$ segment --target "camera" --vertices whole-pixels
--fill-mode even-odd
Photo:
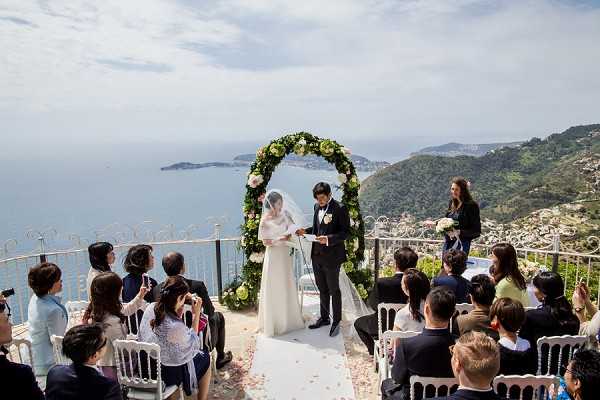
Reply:
[[[5,290],[4,290],[0,292],[0,295],[4,296],[6,298],[15,294],[15,292],[14,288],[10,288]]]
[[[194,303],[198,298],[199,297],[195,294],[193,294],[191,298],[192,299],[186,297],[185,304],[189,305],[193,305]]]

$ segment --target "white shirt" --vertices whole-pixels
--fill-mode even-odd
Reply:
[[[503,337],[497,342],[502,346],[511,350],[519,351],[524,352],[522,351],[526,351],[530,348],[530,344],[529,341],[518,337],[516,343],[512,342],[508,337]]]
[[[394,322],[394,326],[397,330],[404,331],[410,331],[421,332],[425,325],[425,320],[426,319],[422,318],[421,322],[416,321],[411,315],[409,303],[397,312]],[[421,300],[420,306],[420,310],[421,314],[424,314],[424,306],[425,302]]]
[[[329,208],[332,198],[328,201],[328,202],[326,207],[323,209],[319,209],[318,214],[318,218],[319,224],[323,224],[323,220]],[[327,241],[326,246],[328,246],[328,238]]]

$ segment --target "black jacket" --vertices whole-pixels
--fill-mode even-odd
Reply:
[[[26,399],[39,400],[44,399],[44,395],[42,391],[39,387],[32,370],[30,366],[13,362],[9,360],[2,354],[0,354],[0,391],[2,398],[11,399]]]
[[[474,391],[465,389],[459,389],[454,393],[448,396],[444,397],[438,397],[432,400],[500,400],[500,397],[492,390],[485,392]]]
[[[499,344],[500,356],[500,370],[498,375],[522,375],[531,374],[535,375],[537,370],[537,363],[536,352],[533,347],[526,351],[518,351],[509,349]]]
[[[46,400],[122,400],[122,395],[119,383],[115,381],[105,377],[93,368],[87,366],[71,364],[72,365],[57,365],[51,368],[48,374],[46,388]]]
[[[453,345],[455,341],[448,329],[443,329],[435,330],[424,328],[421,334],[417,336],[400,340],[396,349],[392,372],[392,378],[395,383],[402,385],[402,393],[401,398],[409,399],[410,395],[410,377],[414,375],[426,377],[453,377],[453,373],[451,365],[451,357],[449,346]]]
[[[185,278],[185,280],[189,287],[189,292],[196,295],[202,299],[202,303],[203,313],[207,315],[209,318],[213,316],[215,312],[215,309],[213,304],[208,293],[208,291],[203,281],[193,280]],[[160,289],[164,286],[165,282],[158,285],[153,289],[153,295],[154,299],[158,300],[160,296]]]
[[[458,228],[460,231],[460,240],[472,240],[478,238],[481,234],[481,225],[479,205],[476,202],[473,201],[464,203],[458,211],[458,220],[459,224]],[[451,205],[452,207],[452,201],[450,201],[446,217],[450,216]]]
[[[323,266],[333,267],[339,266],[346,261],[346,257],[345,240],[348,238],[350,226],[350,220],[348,212],[346,208],[335,200],[331,198],[326,214],[331,216],[331,221],[328,223],[318,220],[319,208],[318,204],[315,204],[313,222],[313,226],[306,229],[306,233],[321,236],[327,236],[330,244],[327,246],[317,243],[313,243],[311,255],[313,262]]]
[[[374,286],[374,287],[368,298],[367,303],[375,312],[379,303],[394,303],[407,304],[408,299],[401,286],[403,275],[402,273],[396,273],[394,276],[390,277],[379,278]]]

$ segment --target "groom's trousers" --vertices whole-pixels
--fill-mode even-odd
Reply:
[[[334,323],[341,321],[342,317],[341,293],[339,283],[340,265],[335,266],[319,264],[313,261],[313,268],[316,284],[320,293],[321,317],[323,319],[329,320],[332,318]],[[330,298],[331,300],[333,314],[330,318]]]

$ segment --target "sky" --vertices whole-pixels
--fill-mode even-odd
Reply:
[[[3,157],[31,157],[41,153],[71,154],[98,146],[127,148],[135,144],[229,146],[238,150],[290,132],[307,131],[359,147],[363,154],[388,154],[451,141],[478,143],[523,139],[562,131],[573,125],[600,122],[600,1],[375,0],[199,0],[0,0],[0,131]]]

